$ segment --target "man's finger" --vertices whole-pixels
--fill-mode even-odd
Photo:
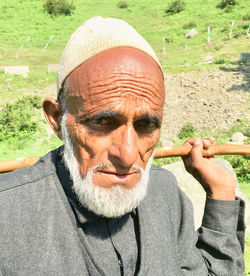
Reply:
[[[202,139],[203,146],[204,148],[208,148],[211,144],[210,140],[208,139]]]
[[[193,144],[193,146],[190,152],[190,155],[192,159],[193,167],[196,169],[200,167],[201,163],[203,160],[202,152],[203,146],[202,140],[198,138],[196,138]]]
[[[196,139],[201,139],[199,138],[190,138],[184,142],[183,145],[194,145],[194,143],[198,140]]]
[[[213,137],[209,137],[207,138],[204,139],[204,141],[207,141],[205,142],[210,144],[208,146],[216,144],[216,139]]]

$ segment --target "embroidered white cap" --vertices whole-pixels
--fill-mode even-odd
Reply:
[[[152,57],[161,69],[160,63],[154,51],[147,41],[131,26],[123,20],[112,18],[105,18],[98,16],[88,20],[77,29],[72,35],[67,44],[62,54],[59,66],[57,84],[57,93],[59,93],[66,77],[76,68],[90,58],[105,50],[117,47],[126,46],[136,48],[146,53]]]

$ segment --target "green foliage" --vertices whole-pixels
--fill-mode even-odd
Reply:
[[[250,236],[249,234],[245,242],[245,250],[244,254],[245,266],[245,271],[244,275],[247,276],[247,275],[249,276],[250,274]]]
[[[184,10],[185,5],[184,1],[180,0],[172,0],[169,5],[166,11],[166,13],[175,14],[181,12],[183,10]]]
[[[250,127],[247,126],[243,131],[243,134],[248,137],[250,137]]]
[[[227,131],[223,130],[218,130],[214,131],[210,129],[199,129],[201,130],[196,129],[190,124],[185,125],[180,131],[178,136],[180,140],[176,141],[176,144],[181,144],[187,139],[191,137],[200,137],[204,138],[209,137],[215,137],[217,144],[225,144],[229,142],[229,138],[231,137],[233,133],[237,132],[241,132],[245,135],[249,137],[249,123],[247,120],[239,121],[228,130]],[[242,184],[248,183],[249,187],[250,179],[250,156],[232,155],[224,155],[220,157],[223,158],[230,162],[230,163],[234,169],[238,179],[239,183]],[[168,159],[168,164],[172,162],[170,158],[166,158]],[[249,143],[249,139],[245,139],[246,143]]]
[[[216,64],[225,64],[226,63],[225,59],[219,59],[214,62]]]
[[[69,2],[68,0],[45,0],[45,1],[43,5],[44,11],[50,14],[51,15],[57,16],[60,15],[71,15],[75,9],[73,2]]]
[[[34,117],[35,113],[35,109],[41,108],[41,96],[27,96],[20,99],[13,103],[8,103],[3,106],[1,110],[0,119],[0,141],[7,140],[11,138],[18,138],[22,139],[32,135],[39,129],[38,122]]]
[[[230,8],[229,9],[233,7],[237,4],[237,1],[235,0],[221,0],[219,4],[216,6],[222,9],[226,8]]]
[[[27,96],[23,98],[18,100],[17,102],[21,107],[24,102],[26,106],[30,108],[30,107],[33,108],[31,107],[38,109],[42,108],[42,98],[39,96]]]
[[[250,181],[250,158],[249,156],[227,155],[229,156],[223,156],[223,158],[229,161],[234,169],[239,180],[239,181],[249,183]]]
[[[196,27],[196,23],[191,21],[192,22],[187,23],[183,25],[183,29],[191,29]]]
[[[183,126],[179,133],[178,137],[180,138],[178,139],[184,139],[192,137],[195,135],[196,129],[190,124],[185,124],[187,125]]]
[[[126,1],[120,1],[117,3],[117,7],[123,9],[128,7],[128,5]]]
[[[168,164],[168,160],[165,158],[160,158],[156,159],[153,159],[153,160],[152,164],[156,166],[160,166],[161,167]]]
[[[250,12],[246,13],[242,18],[242,20],[246,21],[250,20]]]
[[[249,24],[247,23],[242,23],[238,24],[238,27],[244,30],[247,30],[249,26]]]

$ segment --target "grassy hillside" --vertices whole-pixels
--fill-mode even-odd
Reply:
[[[75,28],[90,17],[98,15],[109,17],[110,16],[124,19],[138,30],[151,44],[160,58],[165,69],[176,71],[178,64],[187,63],[192,65],[198,62],[204,62],[206,56],[213,55],[216,62],[229,62],[241,52],[249,50],[249,41],[245,37],[247,27],[250,23],[250,15],[247,11],[247,0],[242,0],[229,12],[215,7],[220,0],[186,0],[185,10],[175,15],[168,15],[165,11],[170,1],[162,0],[155,1],[151,0],[143,1],[127,0],[128,8],[122,9],[117,7],[117,0],[104,0],[100,1],[86,0],[74,0],[75,12],[72,16],[64,16],[52,17],[43,11],[43,0],[11,0],[9,1],[1,1],[0,8],[1,15],[0,20],[0,65],[27,64],[38,70],[43,70],[48,63],[58,63],[60,55],[66,42]],[[185,34],[194,25],[199,34],[188,41],[188,50],[184,51],[185,41]],[[54,36],[52,43],[45,52],[41,51],[52,34]],[[208,48],[207,41],[207,27],[211,26],[211,44]],[[167,39],[166,48],[166,56],[162,57],[163,36]],[[229,31],[232,20],[234,21],[233,38],[229,39]],[[30,39],[21,52],[17,50],[24,42],[29,35]]]
[[[43,0],[11,0],[0,2],[0,90],[0,99],[1,103],[11,100],[21,94],[23,88],[31,90],[43,88],[56,81],[56,74],[46,74],[46,68],[48,63],[58,63],[63,49],[72,32],[87,19],[96,15],[117,17],[125,20],[136,28],[151,44],[161,60],[164,70],[175,72],[193,70],[208,69],[215,66],[220,66],[224,63],[234,63],[241,52],[247,52],[249,48],[249,41],[246,37],[247,27],[250,23],[250,14],[247,8],[247,0],[241,0],[229,13],[216,7],[220,0],[186,0],[186,5],[184,10],[178,14],[170,15],[165,12],[170,1],[162,0],[155,1],[151,0],[143,1],[127,0],[128,7],[124,9],[118,8],[117,4],[118,0],[104,0],[100,1],[86,0],[73,0],[76,7],[74,15],[53,17],[43,11]],[[7,77],[1,73],[1,67],[5,65],[29,65],[31,73],[28,78],[12,77],[12,81],[6,81]],[[188,49],[185,51],[185,34],[193,25],[199,34],[188,40]],[[207,44],[207,26],[211,26],[211,45]],[[42,51],[52,34],[54,39],[46,51]],[[213,56],[213,64],[203,64],[207,56]],[[233,37],[229,39],[230,24],[234,21]],[[162,51],[164,36],[166,40],[166,54],[164,57]],[[25,42],[28,36],[30,39],[21,50],[19,49]]]

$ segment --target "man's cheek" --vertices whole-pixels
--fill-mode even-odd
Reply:
[[[146,138],[140,141],[140,152],[142,160],[142,161],[146,163],[154,151],[159,139],[159,135],[157,134],[156,134],[151,137]]]

